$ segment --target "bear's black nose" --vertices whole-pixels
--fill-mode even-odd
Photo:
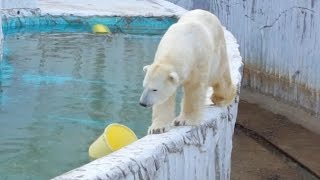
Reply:
[[[140,102],[139,103],[140,105],[144,107],[147,107],[147,104]]]

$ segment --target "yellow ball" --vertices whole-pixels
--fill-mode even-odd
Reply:
[[[109,34],[111,33],[110,29],[106,26],[101,24],[97,24],[95,25],[94,25],[92,29],[94,33]]]

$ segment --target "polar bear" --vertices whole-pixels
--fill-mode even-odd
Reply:
[[[199,125],[205,104],[205,98],[208,87],[212,87],[214,91],[211,100],[218,106],[225,106],[230,104],[233,100],[236,94],[236,88],[232,82],[227,55],[223,28],[217,17],[209,12],[202,10],[193,10],[184,14],[177,23],[173,24],[164,35],[158,46],[153,63],[143,68],[146,73],[143,83],[144,90],[140,99],[140,105],[147,107],[153,107],[152,120],[152,124],[149,128],[148,133],[162,133],[170,129],[171,125],[175,126],[186,125]],[[183,86],[184,93],[181,105],[181,111],[179,116],[175,118],[175,99],[176,91],[179,86]]]

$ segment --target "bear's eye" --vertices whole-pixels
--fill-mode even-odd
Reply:
[[[156,89],[152,89],[153,92],[156,92],[158,90]]]

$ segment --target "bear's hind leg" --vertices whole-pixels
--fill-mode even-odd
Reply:
[[[226,106],[232,103],[236,95],[236,88],[234,84],[232,83],[229,71],[226,71],[223,75],[221,79],[219,79],[219,81],[213,84],[213,91],[214,91],[211,97],[212,102],[216,105],[219,106]]]

